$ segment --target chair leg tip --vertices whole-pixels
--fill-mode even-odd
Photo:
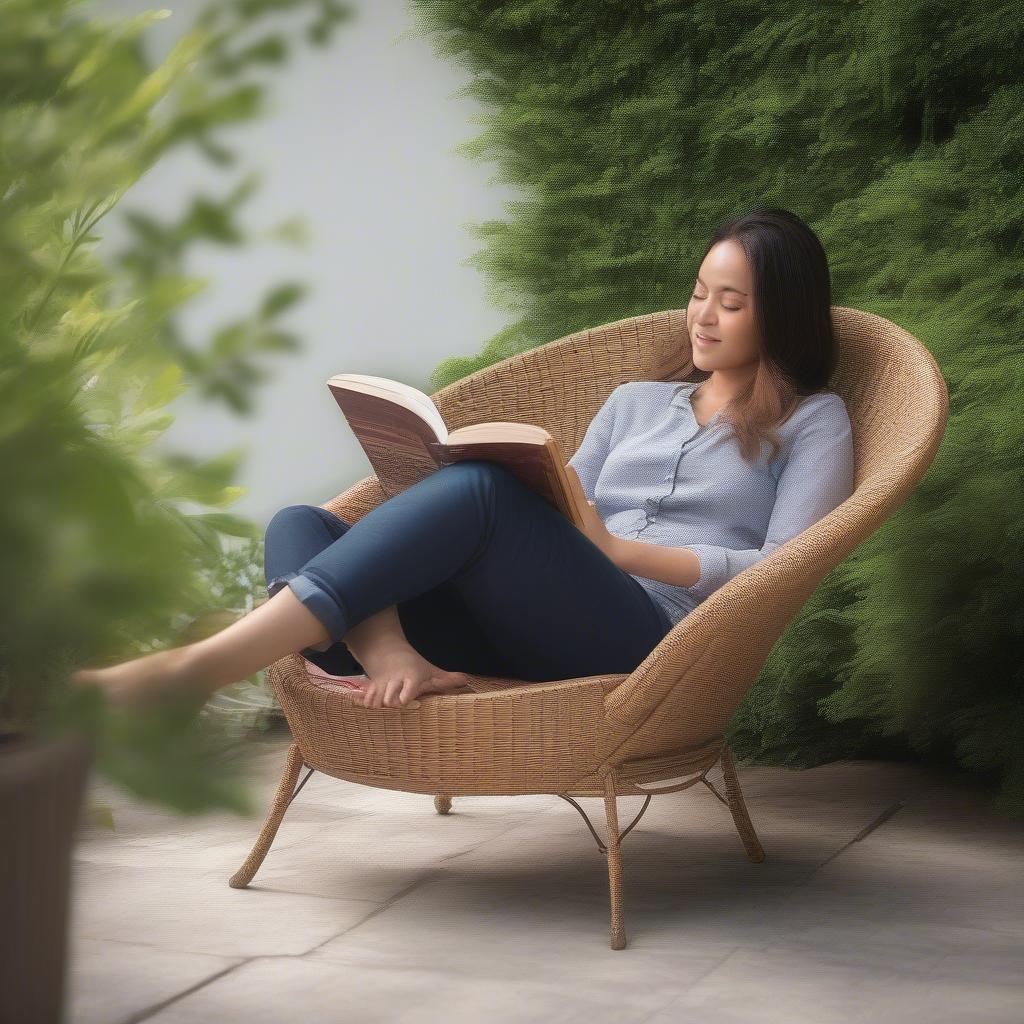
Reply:
[[[756,863],[762,862],[765,858],[765,852],[760,842],[756,836],[748,836],[744,842],[744,849],[749,861]]]

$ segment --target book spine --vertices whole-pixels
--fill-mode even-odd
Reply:
[[[391,401],[332,386],[331,391],[368,459],[384,492],[392,498],[438,469],[432,450],[438,446],[437,437],[422,419],[407,409]]]

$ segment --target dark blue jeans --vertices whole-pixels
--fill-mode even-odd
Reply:
[[[541,682],[596,674],[631,672],[671,629],[667,616],[634,578],[618,567],[564,516],[498,463],[474,460],[446,466],[384,502],[352,524],[317,506],[293,504],[276,512],[265,533],[265,574],[270,595],[286,584],[325,625],[334,643],[327,651],[302,650],[304,657],[332,674],[361,674],[364,670],[342,641],[349,628],[393,604],[410,645],[441,669]]]

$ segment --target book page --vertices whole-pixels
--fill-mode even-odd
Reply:
[[[431,426],[441,443],[447,442],[448,429],[439,411],[431,398],[419,389],[395,380],[378,376],[349,373],[336,375],[330,379],[336,382],[348,382],[357,383],[365,387],[368,392],[378,391],[385,397],[400,395],[408,399],[407,405],[418,414]]]

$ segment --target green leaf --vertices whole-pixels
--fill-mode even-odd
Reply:
[[[167,363],[160,371],[145,381],[132,408],[132,414],[137,415],[148,410],[165,406],[184,392],[184,374],[181,366],[176,363]]]
[[[190,518],[199,520],[206,525],[222,533],[243,538],[260,539],[263,535],[263,531],[250,520],[243,517],[226,513],[202,513],[191,516]]]
[[[200,29],[193,29],[176,42],[164,62],[146,77],[132,93],[124,103],[120,105],[110,118],[109,126],[118,126],[142,116],[165,95],[177,77],[192,67],[210,40],[210,34]]]
[[[303,284],[296,282],[289,282],[275,287],[266,294],[261,303],[259,317],[262,320],[272,319],[295,304],[306,294],[307,290]]]

